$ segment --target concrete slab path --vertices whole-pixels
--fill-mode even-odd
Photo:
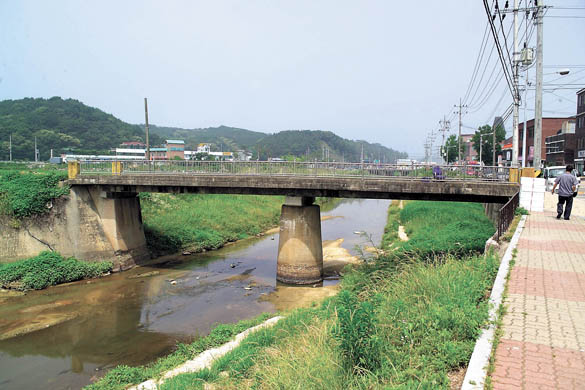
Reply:
[[[569,221],[555,219],[554,200],[551,195],[544,213],[533,213],[529,215],[518,243],[516,261],[510,273],[507,298],[504,303],[508,311],[503,317],[503,334],[496,350],[496,363],[492,378],[493,390],[515,389],[530,390],[558,389],[585,389],[585,217],[585,212],[580,201]]]

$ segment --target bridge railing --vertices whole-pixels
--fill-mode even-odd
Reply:
[[[511,224],[515,216],[515,212],[519,205],[519,197],[520,193],[516,193],[505,205],[501,207],[499,211],[497,231],[497,238],[499,239],[507,230]]]
[[[132,161],[113,161],[85,160],[79,161],[80,175],[106,175],[142,174],[147,175],[170,174],[203,175],[249,175],[282,176],[341,177],[397,178],[417,180],[446,180],[509,181],[511,168],[474,165],[439,165],[413,164],[407,165],[387,164],[325,162],[265,161],[201,161],[179,160],[146,161],[142,160]]]

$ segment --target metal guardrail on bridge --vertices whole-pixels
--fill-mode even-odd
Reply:
[[[69,163],[76,165],[73,170],[75,175],[119,175],[130,174],[149,175],[172,174],[195,175],[248,175],[281,176],[340,177],[396,178],[416,180],[437,180],[441,181],[464,180],[506,182],[510,181],[510,168],[473,165],[438,165],[416,164],[407,165],[327,162],[237,161],[194,161],[182,160],[146,161],[107,161],[86,160]]]

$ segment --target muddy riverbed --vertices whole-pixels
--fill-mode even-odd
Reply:
[[[289,309],[335,293],[337,280],[326,280],[322,287],[294,287],[277,284],[275,279],[278,235],[273,232],[262,237],[239,242],[216,251],[187,256],[177,255],[165,256],[157,266],[141,267],[95,280],[77,282],[19,295],[0,293],[0,389],[79,389],[118,364],[137,365],[146,363],[171,352],[177,343],[191,341],[199,335],[206,335],[214,324],[233,322],[267,312]],[[357,232],[369,233],[374,244],[379,244],[385,223],[389,201],[369,200],[347,200],[328,212],[323,212],[322,232],[326,273],[333,276],[345,263],[358,261],[356,246],[370,246],[370,240]]]

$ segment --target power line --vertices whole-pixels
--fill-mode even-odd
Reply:
[[[476,79],[479,70],[479,66],[482,60],[485,53],[485,48],[486,50],[488,40],[487,35],[489,28],[489,23],[487,23],[485,28],[484,33],[480,47],[480,50],[478,54],[472,75],[471,79],[466,92],[464,96],[463,100],[466,101],[469,94]],[[493,53],[493,46],[492,51]]]
[[[513,67],[513,63],[508,46],[507,37],[504,33],[504,45],[506,49],[507,54],[509,63],[511,67]],[[496,11],[499,17],[499,19],[501,27],[501,31],[504,31],[503,20],[505,16],[505,13],[503,17],[502,14],[499,9],[498,5],[498,1],[496,0]],[[506,6],[505,4],[506,8],[508,4],[508,1],[506,1]]]
[[[498,35],[497,30],[494,25],[491,15],[491,11],[487,2],[487,0],[483,0],[484,7],[486,12],[492,33],[498,53],[498,54],[507,83],[514,100],[515,98],[515,88],[514,88],[511,75],[509,74],[509,70],[506,63],[501,46]]]
[[[482,100],[484,97],[479,97],[476,101],[475,98],[479,90],[487,69],[489,65],[494,49],[496,46],[495,41],[482,73],[480,80],[477,85],[475,92],[472,97],[468,100],[464,99],[465,104],[466,104],[470,107],[474,107],[477,100]],[[483,92],[487,89],[489,90],[488,86],[491,81],[495,71],[498,68],[497,59],[494,67],[483,88],[482,93],[478,96],[482,96]],[[511,25],[505,36],[509,36],[512,29]],[[496,78],[501,74],[501,69],[497,74]],[[503,25],[501,31],[504,35],[503,29]],[[500,81],[498,78],[498,83]]]

